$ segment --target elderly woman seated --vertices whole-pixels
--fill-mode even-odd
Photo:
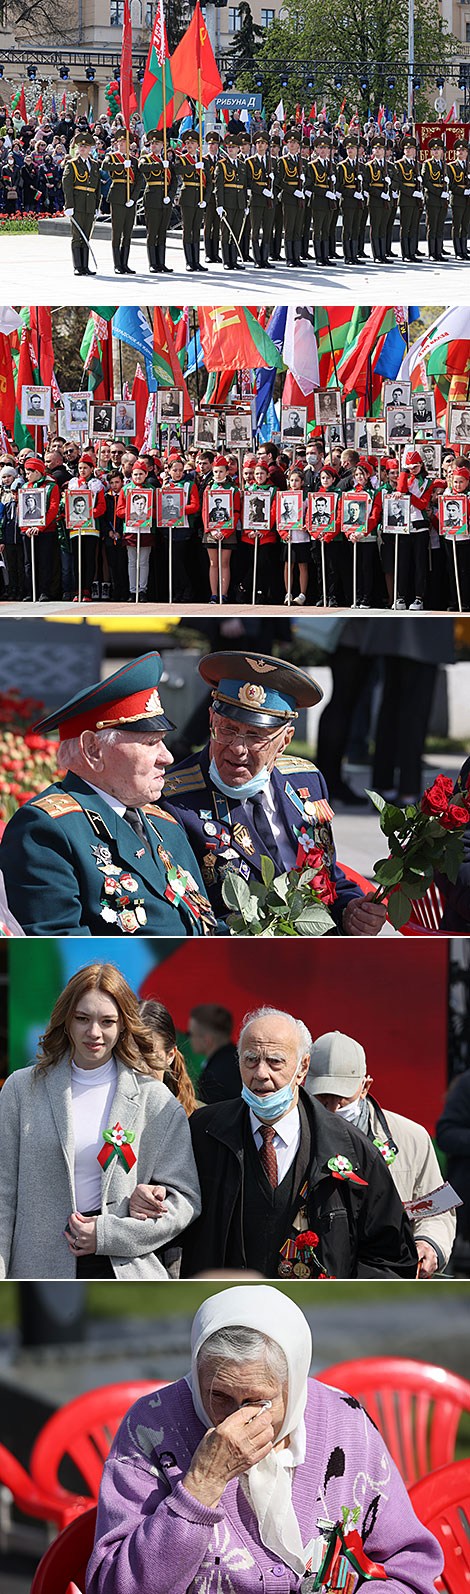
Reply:
[[[136,1402],[122,1423],[105,1466],[99,1502],[96,1540],[88,1571],[87,1594],[241,1594],[338,1589],[350,1594],[365,1579],[373,1585],[386,1579],[390,1593],[431,1594],[442,1565],[441,1549],[415,1516],[402,1481],[378,1431],[355,1400],[308,1377],[312,1351],[310,1331],[301,1309],[278,1287],[242,1284],[211,1297],[197,1311],[193,1324],[191,1375]]]

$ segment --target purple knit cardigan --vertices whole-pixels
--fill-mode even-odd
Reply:
[[[301,1579],[261,1543],[256,1519],[237,1478],[229,1482],[216,1510],[202,1505],[185,1490],[182,1480],[204,1432],[184,1379],[138,1400],[123,1420],[105,1465],[99,1500],[96,1539],[88,1571],[87,1594],[217,1594],[290,1594],[301,1589]],[[354,1398],[310,1379],[306,1412],[307,1446],[306,1461],[295,1470],[292,1499],[305,1548],[321,1531],[317,1521],[343,1522],[360,1533],[367,1558],[385,1566],[387,1583],[374,1579],[367,1585],[374,1594],[434,1594],[434,1581],[444,1563],[437,1541],[417,1520],[400,1476],[377,1429]]]

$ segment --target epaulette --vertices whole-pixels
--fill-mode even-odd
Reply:
[[[154,804],[146,804],[142,806],[142,812],[147,815],[151,815],[168,821],[176,824],[178,822],[173,816],[168,814],[162,807]]]
[[[68,793],[58,794],[43,797],[34,800],[31,805],[43,809],[51,818],[58,818],[62,817],[68,813],[74,811],[82,812],[81,805],[72,797]]]
[[[306,771],[311,771],[318,772],[314,763],[305,759],[286,754],[278,757],[275,762],[275,767],[286,773],[292,773]]]
[[[168,776],[164,783],[163,792],[164,797],[173,795],[177,793],[188,792],[201,789],[207,789],[205,780],[199,765],[194,765],[176,772]]]

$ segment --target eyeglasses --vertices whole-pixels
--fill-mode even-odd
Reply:
[[[225,742],[242,740],[249,750],[260,750],[276,740],[284,726],[277,729],[270,735],[260,736],[256,730],[252,731],[232,722],[222,720],[217,717],[216,725],[212,728],[213,739]]]

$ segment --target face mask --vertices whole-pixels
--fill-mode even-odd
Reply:
[[[293,1082],[297,1076],[299,1068],[298,1064],[290,1082],[278,1090],[265,1096],[260,1096],[249,1090],[244,1084],[241,1093],[242,1100],[251,1108],[260,1121],[270,1123],[281,1117],[292,1105],[294,1098],[292,1087]]]
[[[358,1122],[361,1114],[362,1104],[362,1098],[359,1097],[336,1109],[336,1115],[340,1116],[347,1121],[354,1123]]]
[[[232,798],[237,797],[242,801],[258,794],[269,784],[270,773],[266,766],[256,775],[243,784],[236,787],[231,787],[223,781],[218,770],[214,757],[212,757],[209,768],[209,776],[218,789],[225,795]]]

